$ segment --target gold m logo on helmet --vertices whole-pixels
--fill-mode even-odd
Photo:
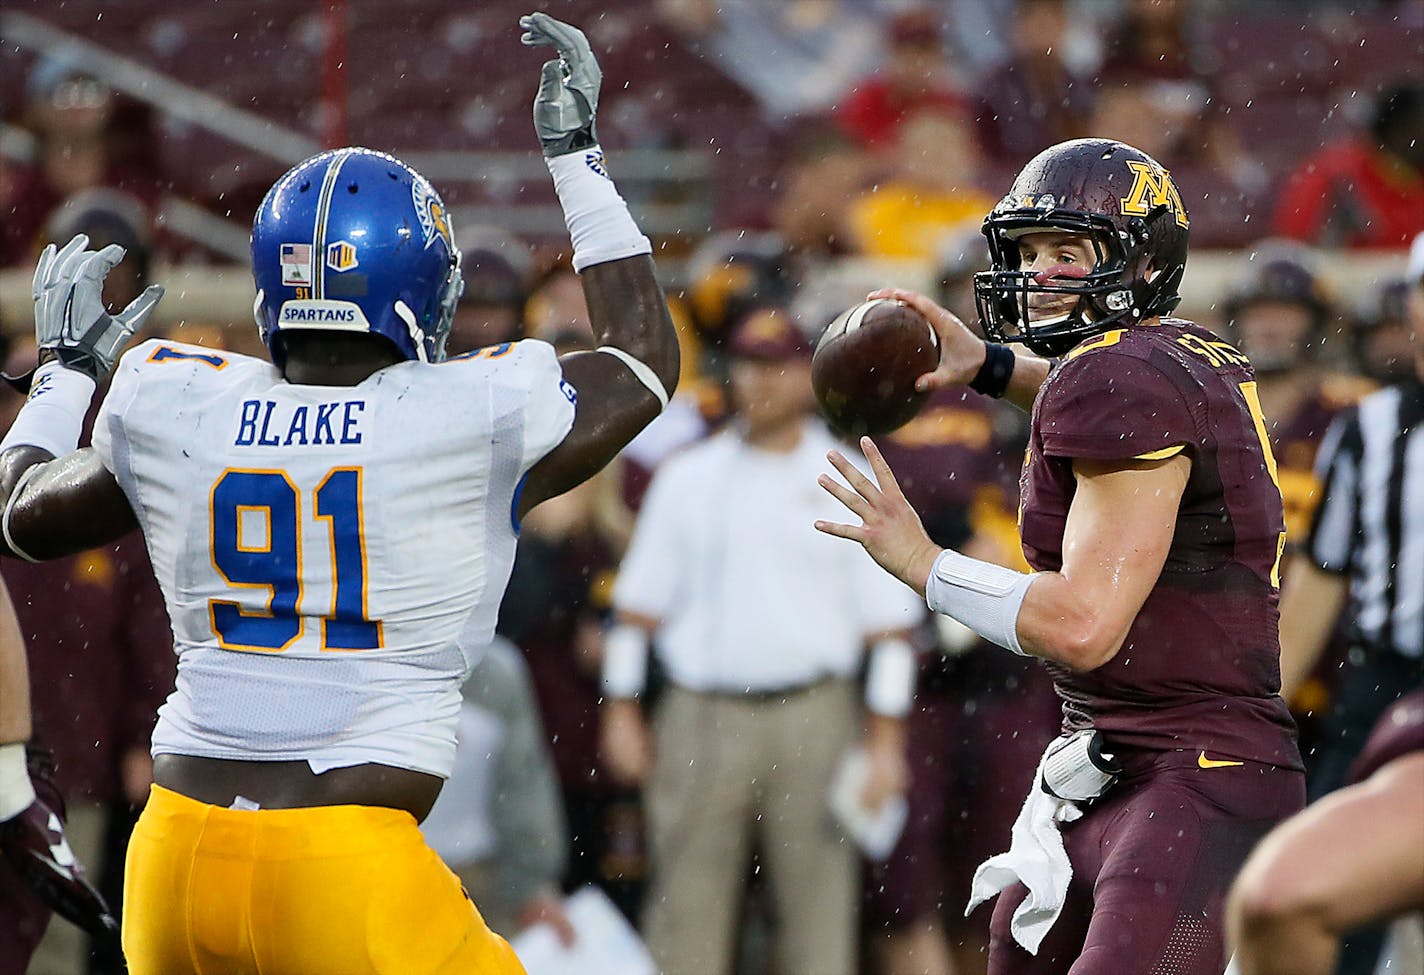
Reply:
[[[1121,213],[1129,215],[1145,217],[1154,209],[1165,205],[1173,215],[1178,225],[1186,229],[1189,225],[1187,213],[1168,171],[1140,161],[1130,160],[1126,164],[1134,174],[1134,182],[1127,196],[1121,199]]]

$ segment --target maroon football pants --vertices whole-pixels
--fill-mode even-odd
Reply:
[[[1081,820],[1063,827],[1064,842],[1074,870],[1064,909],[1034,956],[1011,939],[1010,919],[1027,892],[1018,884],[1000,894],[991,921],[990,975],[1221,975],[1227,961],[1224,944],[1225,900],[1230,885],[1251,849],[1276,823],[1304,807],[1304,773],[1255,764],[1199,768],[1196,753],[1168,753],[1130,764],[1130,771]]]

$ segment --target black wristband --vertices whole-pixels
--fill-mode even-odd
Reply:
[[[1016,359],[1011,349],[1004,345],[993,343],[986,343],[986,354],[984,362],[974,377],[969,383],[969,387],[978,393],[995,398],[1002,398],[1006,392],[1015,367]]]

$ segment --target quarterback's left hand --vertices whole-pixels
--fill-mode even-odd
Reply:
[[[918,516],[902,492],[888,464],[869,437],[863,437],[859,443],[879,484],[872,482],[838,451],[828,452],[828,458],[849,484],[848,488],[827,474],[820,475],[817,482],[863,521],[860,526],[819,520],[815,522],[815,528],[825,533],[859,542],[879,565],[923,596],[931,569],[942,550],[929,539]]]
[[[0,824],[0,849],[14,870],[37,895],[57,913],[97,937],[115,937],[119,929],[118,923],[104,899],[87,879],[83,867],[75,858],[67,842],[59,816],[41,799],[37,798],[18,814]]]
[[[520,17],[519,24],[525,31],[520,40],[527,46],[553,46],[560,58],[545,62],[534,106],[534,123],[545,157],[552,157],[570,153],[595,145],[594,125],[602,77],[601,70],[583,31],[541,12]]]
[[[40,256],[33,280],[36,338],[43,362],[48,352],[67,367],[85,373],[97,381],[109,373],[129,338],[141,327],[163,295],[163,287],[152,285],[122,311],[113,317],[106,312],[102,298],[104,279],[126,254],[123,248],[113,243],[97,252],[86,251],[90,239],[81,233],[60,249],[49,243]]]

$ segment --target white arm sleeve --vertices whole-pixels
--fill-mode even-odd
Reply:
[[[1016,632],[1017,617],[1027,592],[1037,574],[1024,573],[966,556],[947,548],[935,562],[926,583],[926,601],[932,611],[953,617],[988,640],[1019,655],[1025,655]]]

